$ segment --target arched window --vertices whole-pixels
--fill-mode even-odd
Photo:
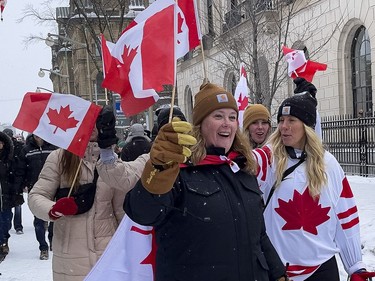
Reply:
[[[354,116],[363,116],[370,115],[373,109],[372,98],[371,73],[371,49],[369,36],[367,31],[365,27],[361,26],[356,32],[352,43],[351,52],[352,85],[353,101]]]
[[[256,98],[255,103],[263,103],[267,102],[271,100],[270,93],[270,84],[269,73],[268,62],[265,56],[260,56],[258,61],[259,67],[259,75],[261,87],[261,96],[257,97]]]
[[[185,100],[186,108],[185,115],[188,121],[191,122],[192,122],[192,118],[193,102],[192,91],[190,87],[188,85],[185,89]]]
[[[101,86],[101,85],[103,81],[103,74],[102,72],[98,72],[98,73],[96,76],[96,78],[94,86],[93,101],[94,103],[102,105],[105,105],[106,99],[105,95],[105,91]]]
[[[237,86],[237,81],[236,77],[234,73],[232,73],[231,72],[229,81],[228,90],[234,95],[235,95],[235,91]]]

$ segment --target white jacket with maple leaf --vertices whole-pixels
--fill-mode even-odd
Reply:
[[[302,281],[309,277],[318,269],[320,265],[332,258],[335,254],[339,253],[346,271],[350,274],[361,268],[367,267],[362,261],[359,219],[356,204],[350,186],[342,168],[333,155],[326,151],[324,157],[328,182],[324,187],[318,200],[314,200],[309,194],[307,186],[306,167],[306,162],[301,163],[290,175],[289,174],[275,190],[264,212],[266,227],[268,235],[284,263],[289,263],[288,274],[292,281]],[[259,165],[258,174],[258,181],[261,190],[264,194],[264,201],[266,202],[276,178],[276,163],[271,163],[271,150],[268,145],[253,151]],[[288,169],[300,160],[289,158],[287,165]]]

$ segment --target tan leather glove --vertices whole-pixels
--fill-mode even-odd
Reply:
[[[192,129],[192,125],[188,122],[182,121],[178,118],[173,118],[172,122],[165,125],[160,129],[156,138],[151,148],[150,155],[150,159],[146,164],[141,177],[141,181],[144,187],[150,192],[154,194],[163,194],[168,192],[172,187],[176,179],[179,172],[179,164],[184,163],[191,154],[190,150],[187,146],[193,145],[196,143],[196,139],[192,136],[188,134]]]

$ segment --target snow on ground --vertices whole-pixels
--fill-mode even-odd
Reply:
[[[11,237],[9,241],[10,253],[0,265],[0,281],[52,281],[52,252],[49,260],[39,260],[39,253],[38,244],[35,237],[33,222],[33,216],[28,208],[26,204],[22,205],[23,217],[24,235],[16,235],[14,229],[11,230]],[[363,260],[367,264],[368,270],[375,271],[375,182],[375,178],[368,178],[356,176],[349,176],[348,178],[354,193],[359,211],[361,228],[361,237],[363,248]],[[347,281],[347,275],[339,261],[341,281]]]

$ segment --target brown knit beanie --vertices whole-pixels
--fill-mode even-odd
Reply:
[[[244,115],[243,128],[246,129],[255,121],[260,119],[269,121],[270,123],[270,114],[267,108],[261,104],[250,104],[246,109],[244,113]]]
[[[238,114],[238,107],[233,95],[225,90],[225,89],[211,83],[206,83],[201,86],[199,92],[195,95],[195,99],[193,111],[193,124],[196,125],[200,124],[205,117],[215,110],[223,108],[233,108]]]

